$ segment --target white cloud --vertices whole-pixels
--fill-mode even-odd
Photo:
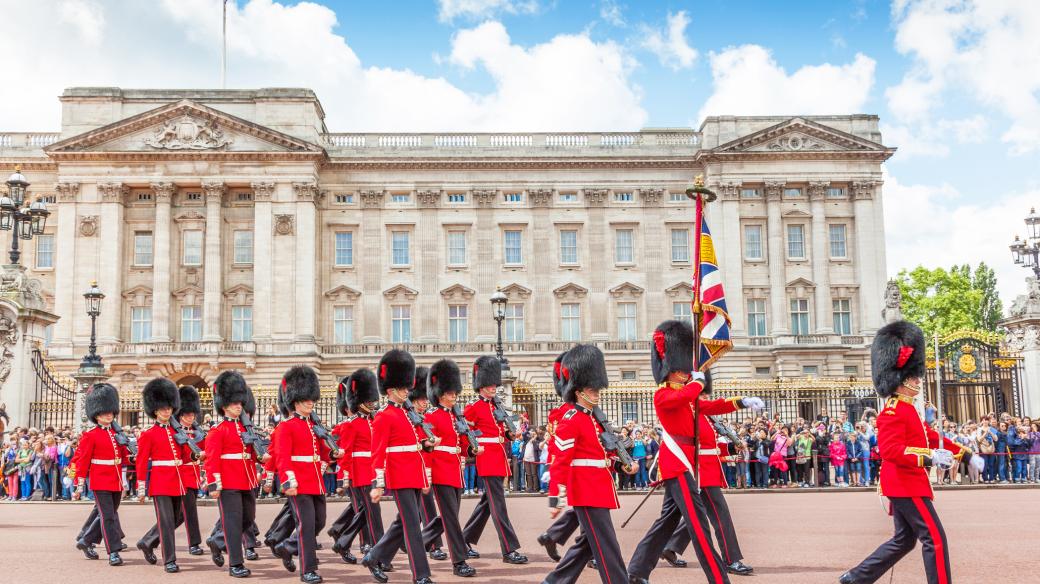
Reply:
[[[687,43],[685,36],[686,27],[690,24],[690,19],[685,11],[680,11],[674,14],[668,13],[666,30],[659,30],[645,25],[641,28],[646,37],[641,45],[656,55],[662,64],[676,71],[691,67],[697,59],[698,52]]]
[[[599,15],[602,20],[616,27],[622,27],[626,24],[622,13],[622,9],[616,0],[601,0]]]
[[[899,157],[902,161],[913,156],[946,157],[950,152],[950,144],[970,144],[983,142],[988,136],[989,123],[982,115],[976,115],[966,118],[950,120],[942,118],[936,122],[923,122],[912,126],[899,124],[891,125],[882,123],[881,129],[885,145],[899,147]]]
[[[104,16],[101,6],[91,0],[64,0],[59,6],[59,17],[61,22],[69,24],[76,28],[81,39],[91,45],[95,45],[100,41],[104,26]]]
[[[647,119],[638,87],[629,79],[633,63],[622,47],[610,42],[593,42],[586,33],[562,34],[530,47],[513,44],[503,24],[491,21],[455,34],[445,64],[487,70],[494,84],[486,94],[471,93],[445,79],[366,63],[336,31],[337,15],[331,9],[309,1],[291,5],[270,0],[228,5],[229,88],[307,87],[315,90],[328,116],[328,125],[332,131],[488,131],[638,129]],[[23,2],[7,16],[21,24],[0,35],[0,55],[17,55],[4,75],[31,81],[23,85],[0,84],[0,131],[53,130],[58,126],[60,110],[57,97],[65,87],[81,85],[139,88],[194,88],[219,86],[220,5],[209,0],[166,0],[158,6],[128,0],[106,3],[95,22],[104,23],[97,45],[85,45],[80,39],[82,23],[61,21],[59,4]],[[48,43],[34,43],[41,30],[48,31]]]
[[[852,62],[844,65],[806,65],[789,75],[772,57],[768,50],[758,45],[744,45],[725,49],[719,53],[711,53],[710,58],[714,90],[699,112],[699,120],[711,115],[752,115],[783,114],[802,115],[825,114],[844,114],[861,112],[874,81],[875,60],[858,53]]]
[[[1040,53],[1040,3],[1008,0],[901,0],[893,5],[893,20],[896,28],[895,49],[913,58],[913,65],[900,83],[886,91],[890,109],[902,123],[925,123],[942,107],[945,92],[961,92],[1007,116],[1011,123],[1001,136],[1013,153],[1023,154],[1040,149],[1040,67],[1036,58]]]
[[[539,8],[537,0],[438,0],[439,8],[439,19],[443,22],[450,22],[460,16],[466,18],[476,20],[487,18],[501,13],[518,14],[534,14]]]

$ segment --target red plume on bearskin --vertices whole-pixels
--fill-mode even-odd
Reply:
[[[120,404],[118,391],[113,385],[106,383],[96,383],[89,388],[86,393],[85,402],[86,415],[92,422],[97,423],[96,417],[101,414],[110,412],[118,415],[120,408]]]
[[[161,377],[153,379],[146,383],[142,391],[142,400],[143,410],[150,418],[155,418],[157,410],[164,407],[170,407],[175,413],[180,407],[180,398],[177,386],[171,380]]]
[[[383,355],[379,364],[379,390],[381,394],[386,395],[389,388],[413,388],[415,384],[415,362],[411,354],[406,351],[398,349],[392,349]]]
[[[562,377],[562,362],[566,354],[566,351],[557,356],[554,362],[553,367],[552,378],[555,391],[562,399],[563,397],[564,380]]]
[[[925,340],[923,331],[916,325],[907,321],[897,321],[884,326],[878,330],[871,347],[871,363],[872,377],[876,392],[883,398],[890,397],[905,380],[914,377],[924,377],[926,373],[925,356]]]
[[[681,372],[690,373],[693,369],[693,330],[691,324],[683,321],[673,320],[667,320],[658,325],[653,334],[653,340],[650,347],[652,372],[657,383],[663,382],[671,372]]]
[[[606,389],[609,384],[604,355],[600,349],[593,345],[585,344],[579,344],[568,351],[562,360],[561,371],[565,379],[563,391],[563,400],[575,403],[577,391],[587,388],[598,389]]]
[[[461,374],[458,365],[453,361],[449,359],[442,359],[433,364],[429,371],[429,380],[427,386],[428,397],[432,405],[439,405],[440,398],[447,392],[454,392],[461,394],[462,388]]]
[[[345,400],[350,412],[357,413],[362,403],[374,402],[379,400],[379,384],[375,374],[370,370],[366,368],[362,368],[352,373],[346,380]]]
[[[473,388],[478,391],[480,388],[492,386],[497,387],[502,384],[501,377],[502,370],[501,363],[496,356],[480,356],[475,362],[473,368]]]

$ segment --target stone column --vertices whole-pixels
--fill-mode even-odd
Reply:
[[[586,230],[589,240],[589,249],[601,251],[590,253],[587,259],[589,296],[586,302],[580,302],[581,341],[608,341],[611,337],[611,304],[613,300],[607,292],[607,274],[613,270],[615,259],[615,238],[612,228],[608,225],[605,208],[609,194],[608,189],[594,188],[586,188],[583,192],[587,213]],[[640,241],[636,238],[637,230],[634,224],[631,228],[633,235],[633,260],[639,259],[638,246],[650,246],[648,241]],[[655,239],[659,246],[661,242]]]
[[[829,275],[829,230],[826,220],[826,210],[825,199],[828,182],[810,182],[808,190],[812,220],[812,270],[815,287],[814,299],[816,334],[833,334],[830,280]]]
[[[253,275],[253,339],[257,342],[270,342],[272,333],[272,258],[273,254],[272,243],[273,236],[272,213],[272,197],[276,188],[273,182],[255,182],[251,184],[254,193],[254,252]]]
[[[153,231],[153,268],[152,313],[152,342],[168,342],[172,341],[169,331],[170,310],[171,242],[170,230],[171,224],[171,201],[176,188],[172,183],[166,182],[151,183],[155,202],[155,221]]]
[[[789,326],[787,306],[785,257],[783,225],[781,214],[781,197],[785,182],[777,181],[767,181],[765,191],[767,199],[768,259],[769,267],[770,313],[767,317],[771,336],[785,335],[789,333]]]
[[[528,261],[531,278],[533,304],[530,315],[534,319],[527,322],[532,324],[529,340],[536,341],[547,341],[552,339],[553,304],[552,285],[552,275],[559,263],[559,258],[551,256],[555,226],[552,221],[550,209],[553,201],[553,191],[549,189],[530,189],[528,193],[529,200],[533,208],[530,226],[530,233],[532,240],[532,254]]]
[[[743,293],[743,262],[741,241],[742,229],[740,218],[739,184],[728,183],[718,186],[719,202],[713,205],[706,205],[709,219],[716,219],[710,223],[713,233],[719,234],[715,239],[716,252],[718,256],[719,266],[723,276],[729,314],[733,323],[733,336],[746,336],[747,324],[744,319],[746,315]],[[691,261],[694,261],[696,246],[699,242],[691,241]],[[713,213],[716,209],[720,209],[720,213]]]
[[[363,343],[380,343],[390,338],[389,326],[383,327],[383,322],[389,322],[389,316],[383,308],[382,279],[384,272],[383,262],[391,253],[385,249],[387,245],[385,228],[381,218],[381,210],[385,197],[384,190],[368,190],[359,192],[362,209],[361,234],[362,244],[355,249],[363,249],[365,253],[357,254],[360,261],[359,272],[361,276],[362,292],[361,304],[358,308],[363,310],[363,334],[361,339]]]
[[[672,309],[671,302],[666,302],[663,290],[674,282],[664,280],[663,274],[665,265],[664,256],[655,249],[651,249],[651,243],[661,238],[662,214],[661,204],[665,190],[657,187],[648,187],[638,190],[643,204],[643,219],[639,229],[641,240],[647,245],[640,257],[645,261],[646,291],[642,299],[642,311],[637,309],[637,315],[642,315],[642,319],[637,319],[637,339],[642,339],[641,335],[663,320],[672,318]],[[691,261],[692,259],[692,240],[691,242]]]
[[[98,341],[101,344],[117,342],[121,335],[123,274],[124,270],[123,254],[124,246],[124,202],[129,189],[120,183],[104,183],[97,186],[102,202],[100,224],[104,227],[103,235],[100,239],[100,266],[99,281],[108,291],[103,302],[102,312],[105,316],[99,324]]]
[[[1011,306],[1011,316],[998,324],[1007,330],[1005,342],[1006,347],[1021,354],[1022,364],[1020,384],[1021,410],[1012,415],[1036,417],[1040,414],[1040,305],[1034,300],[1029,300],[1027,296],[1021,294]],[[1036,286],[1031,282],[1030,287]]]
[[[206,220],[204,262],[203,342],[220,342],[222,338],[220,324],[222,320],[222,243],[222,224],[221,207],[226,188],[224,182],[204,182],[202,186],[206,200]]]
[[[316,266],[317,260],[315,239],[317,235],[316,204],[318,193],[317,185],[313,183],[293,183],[293,190],[296,201],[296,234],[295,239],[296,251],[296,276],[294,284],[296,308],[295,312],[294,341],[300,343],[315,343]]]
[[[872,335],[880,327],[880,308],[879,304],[885,279],[883,275],[879,278],[877,271],[877,261],[875,243],[878,237],[883,235],[878,232],[875,220],[873,200],[877,182],[869,181],[851,183],[854,200],[853,207],[855,219],[855,259],[856,281],[860,283],[858,302],[860,327],[862,334]]]
[[[497,329],[494,321],[486,317],[488,300],[498,286],[507,284],[496,279],[502,277],[502,259],[496,262],[495,257],[501,258],[502,251],[496,253],[495,249],[503,250],[501,232],[494,220],[494,210],[498,195],[498,191],[491,189],[478,189],[470,192],[477,206],[474,235],[475,253],[471,255],[476,293],[474,317],[471,322],[475,325],[472,329],[475,333],[472,340],[476,342],[487,342],[496,340]],[[527,326],[533,326],[533,319],[525,312],[525,334],[527,334]],[[525,311],[531,311],[533,302],[528,302],[525,306]],[[481,305],[485,306],[482,311]]]
[[[438,276],[444,271],[443,264],[446,254],[438,210],[440,206],[441,194],[440,190],[420,190],[415,193],[422,219],[415,227],[415,255],[416,281],[421,292],[416,307],[418,314],[413,314],[413,323],[418,323],[418,327],[413,330],[413,339],[417,342],[428,342],[447,341],[449,337],[448,329],[438,326],[448,320],[441,294],[435,294],[438,287]],[[469,323],[474,322],[472,313],[469,318]],[[468,309],[472,312],[474,308],[471,302]]]
[[[77,264],[75,260],[76,234],[76,207],[80,187],[79,183],[66,183],[57,183],[56,190],[58,203],[57,214],[55,280],[55,311],[60,318],[55,326],[51,350],[52,354],[71,356],[73,335],[75,286],[75,276]]]

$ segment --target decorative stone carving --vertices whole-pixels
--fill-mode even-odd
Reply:
[[[224,182],[202,182],[202,188],[207,202],[215,201],[219,203],[223,200],[224,194],[228,191]]]
[[[67,203],[75,202],[79,194],[80,184],[71,182],[64,182],[55,184],[55,189],[58,203],[69,202]]]
[[[213,120],[202,121],[188,115],[184,115],[174,120],[167,120],[162,127],[155,131],[153,137],[144,139],[144,144],[157,149],[174,150],[200,150],[224,148],[232,142],[232,138],[225,135]]]
[[[275,188],[275,184],[272,182],[252,182],[251,186],[254,196],[254,202],[269,202],[272,200]]]
[[[276,214],[275,217],[274,229],[275,235],[279,235],[284,236],[294,234],[294,222],[295,216],[290,214]]]
[[[609,191],[609,189],[597,188],[584,189],[585,200],[588,207],[600,207],[605,205]]]
[[[1027,288],[1027,293],[1016,297],[1013,301],[1009,310],[1011,317],[1017,317],[1029,314],[1040,314],[1040,282],[1035,278],[1031,276],[1026,278]]]
[[[531,203],[533,207],[547,207],[551,206],[553,195],[553,190],[549,189],[529,189],[528,192]]]
[[[5,315],[0,318],[0,387],[4,384],[12,372],[14,354],[13,349],[17,341],[18,335],[16,324],[12,319]]]
[[[85,215],[79,217],[79,227],[78,229],[81,236],[86,237],[92,237],[97,233],[98,225],[98,215]]]
[[[101,183],[97,185],[103,203],[122,203],[129,191],[129,188],[120,183]]]
[[[178,223],[204,223],[207,217],[196,210],[190,210],[176,217],[174,220]]]
[[[185,271],[186,277],[186,281],[188,286],[197,287],[200,282],[200,271],[196,268],[190,268]]]
[[[615,299],[626,298],[637,298],[643,295],[644,289],[630,282],[625,282],[609,290],[610,295]]]
[[[780,200],[784,188],[786,184],[786,181],[765,181],[765,193],[768,200]]]
[[[354,301],[361,296],[361,292],[345,285],[340,285],[325,292],[324,296],[334,302],[336,301],[347,300]]]
[[[419,206],[425,208],[434,208],[439,207],[441,200],[441,191],[437,190],[420,190],[416,193]]]
[[[826,181],[815,181],[809,183],[808,190],[808,195],[810,200],[822,200],[825,198],[827,189],[830,185],[830,183]]]
[[[400,301],[404,300],[413,301],[418,297],[418,291],[410,288],[402,284],[398,284],[388,289],[383,292],[384,297],[391,301]]]
[[[532,290],[517,283],[513,283],[501,288],[501,291],[506,295],[509,300],[528,299],[532,295]]]
[[[683,297],[688,299],[692,297],[692,285],[688,282],[681,282],[666,289],[665,290],[666,295],[671,298]]]
[[[895,280],[889,280],[887,284],[883,300],[884,304],[882,311],[882,321],[886,324],[902,320],[901,305],[901,292],[897,283]]]
[[[478,190],[473,190],[472,193],[474,199],[477,203],[479,207],[485,207],[485,208],[493,206],[497,195],[497,191],[493,189],[482,189]]]
[[[555,296],[560,299],[582,299],[586,297],[588,293],[588,289],[574,283],[568,283],[553,290]]]
[[[639,190],[645,206],[652,207],[659,206],[662,201],[664,194],[664,189],[656,187],[647,187]]]
[[[155,182],[150,185],[156,203],[162,202],[167,203],[171,202],[172,198],[176,190],[176,186],[169,182]]]
[[[879,183],[874,181],[859,181],[851,183],[851,189],[855,200],[866,200],[873,199],[875,191],[875,187],[879,185]]]
[[[471,300],[475,295],[475,291],[460,284],[456,284],[440,291],[440,295],[447,300]]]
[[[363,190],[359,192],[363,208],[379,209],[382,205],[384,200],[384,191],[368,190]]]
[[[294,182],[292,185],[294,195],[297,201],[308,202],[313,202],[317,200],[319,196],[318,186],[314,183],[304,183]]]
[[[46,301],[43,295],[42,284],[39,280],[26,275],[24,266],[17,265],[4,270],[0,275],[0,296],[14,300],[27,308],[42,309],[46,307]]]
[[[829,145],[804,135],[798,134],[791,134],[779,138],[769,143],[766,148],[773,151],[805,151],[822,150],[826,149]]]
[[[733,182],[726,182],[718,185],[715,190],[721,199],[726,200],[736,200],[739,198],[740,184]]]

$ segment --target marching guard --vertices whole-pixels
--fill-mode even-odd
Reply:
[[[371,500],[377,504],[386,490],[392,491],[399,514],[379,541],[362,559],[362,563],[371,573],[376,582],[385,583],[389,580],[383,569],[403,543],[409,559],[413,582],[417,584],[433,584],[428,561],[422,543],[419,509],[422,491],[430,487],[428,472],[420,453],[424,447],[431,448],[436,445],[423,440],[409,416],[407,400],[409,392],[415,383],[415,366],[413,357],[405,351],[394,349],[384,354],[379,364],[379,390],[388,397],[388,404],[376,415],[372,425],[372,463],[376,474],[373,488],[370,493]]]
[[[467,554],[468,558],[479,558],[479,554],[471,548],[479,541],[489,518],[493,521],[500,544],[503,562],[513,564],[527,564],[528,558],[519,552],[520,545],[508,515],[504,493],[504,482],[510,473],[506,449],[511,438],[504,422],[498,421],[495,416],[496,404],[494,400],[497,388],[501,383],[501,363],[496,357],[480,356],[473,365],[473,385],[479,394],[479,399],[465,407],[464,414],[470,425],[482,433],[478,440],[484,447],[484,451],[476,456],[476,469],[484,484],[484,492],[464,527],[464,535],[469,548]]]
[[[269,548],[274,556],[280,558],[285,569],[290,572],[295,572],[296,567],[293,557],[298,553],[298,544],[292,540],[295,536],[298,540],[298,535],[296,531],[297,519],[293,509],[292,501],[287,497],[264,537],[263,543]],[[276,483],[281,486],[276,457],[278,442],[278,433],[283,424],[277,424],[270,437],[271,443],[266,456],[262,463],[265,474],[265,487],[273,492]],[[279,391],[277,398],[277,406],[282,416],[282,421],[287,420],[293,415],[284,400],[284,392]]]
[[[554,561],[560,561],[560,557],[557,547],[562,544],[578,529],[579,525],[576,513],[573,508],[567,508],[553,523],[550,527],[537,538],[538,543],[545,548],[548,556]],[[575,407],[571,402],[563,401],[560,405],[550,411],[547,418],[546,433],[546,447],[548,451],[547,460],[551,464],[557,453],[554,437],[559,424],[563,416]],[[560,375],[562,362],[566,352],[557,356],[553,364],[552,378],[555,391],[562,400],[564,383]],[[556,496],[556,485],[550,484],[550,496]],[[550,475],[551,482],[555,479]]]
[[[575,405],[561,419],[556,435],[557,453],[550,467],[550,476],[558,476],[558,496],[549,499],[552,517],[556,517],[568,503],[573,507],[582,532],[552,572],[543,580],[547,584],[574,582],[593,557],[603,584],[626,581],[626,569],[609,512],[620,507],[611,470],[614,460],[600,437],[607,430],[593,417],[593,410],[599,403],[600,391],[609,385],[603,353],[594,345],[577,345],[566,353],[561,366],[561,377],[564,381],[564,400]],[[633,475],[637,469],[630,465],[622,470]]]
[[[409,398],[416,412],[424,416],[429,411],[431,403],[429,399],[427,385],[430,368],[419,366],[416,370],[416,380],[415,385],[409,393]],[[424,530],[438,520],[437,507],[432,488],[422,493],[420,511]],[[430,559],[439,560],[448,559],[448,554],[442,550],[443,542],[438,534],[434,539],[426,543],[425,548],[428,552]],[[434,451],[423,450],[422,453],[425,465],[432,470]]]
[[[117,443],[116,432],[113,426],[115,416],[119,413],[119,394],[115,387],[106,383],[96,383],[87,391],[85,402],[86,416],[97,425],[82,435],[72,463],[76,485],[73,497],[77,501],[83,496],[87,481],[94,496],[97,519],[88,518],[85,531],[75,546],[89,559],[98,559],[92,544],[103,540],[111,567],[124,564],[118,552],[123,549],[122,536],[118,515],[123,487],[122,467],[131,463],[129,450],[126,446]]]
[[[977,467],[982,458],[974,459],[969,450],[951,441],[944,441],[940,449],[940,436],[923,421],[912,401],[920,391],[925,372],[925,338],[920,328],[908,321],[897,321],[882,327],[876,334],[871,350],[871,366],[873,381],[878,395],[887,401],[877,420],[878,445],[882,461],[878,492],[890,501],[889,513],[895,524],[895,534],[857,566],[842,575],[838,581],[842,584],[865,584],[875,582],[916,546],[918,539],[922,544],[926,576],[929,584],[946,584],[952,581],[948,546],[945,532],[933,505],[933,493],[928,474],[931,466],[947,469],[963,460]]]

